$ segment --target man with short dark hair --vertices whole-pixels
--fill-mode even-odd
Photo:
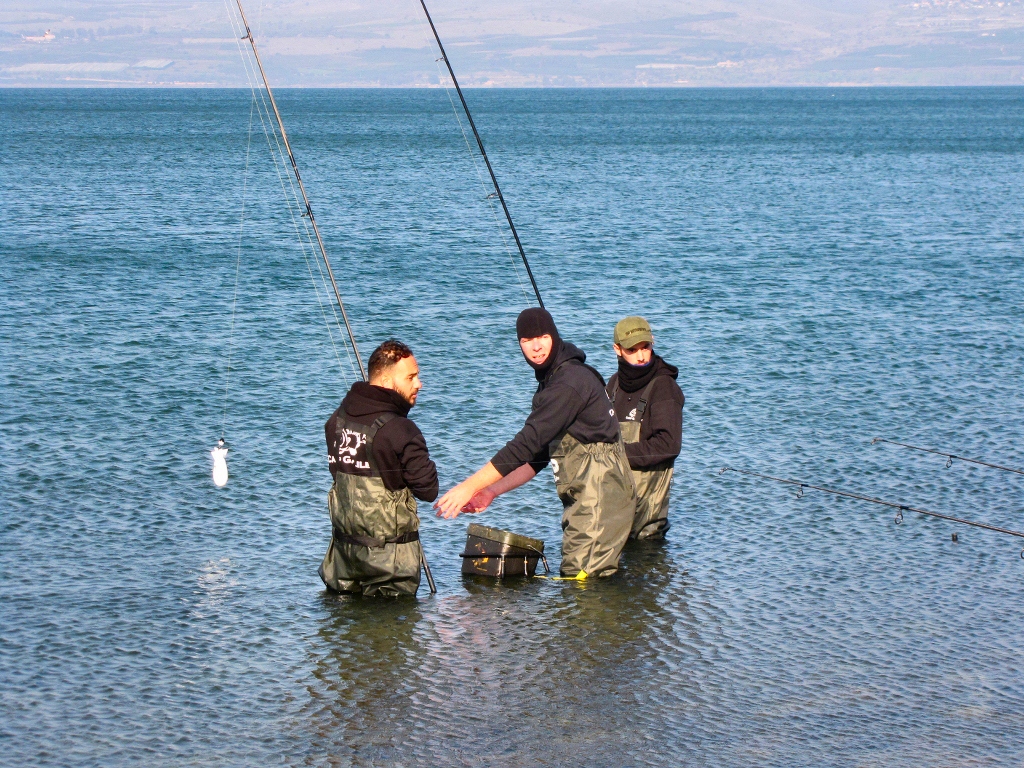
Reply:
[[[525,484],[550,462],[554,471],[556,487],[563,506],[562,575],[585,580],[588,576],[608,576],[615,572],[634,517],[636,500],[632,477],[619,434],[618,425],[599,373],[585,364],[586,354],[573,345],[561,340],[551,315],[544,309],[530,308],[520,314],[516,324],[521,350],[539,382],[531,412],[523,428],[480,471],[447,492],[434,506],[444,518],[453,518],[462,512],[482,512],[496,496]]]
[[[662,539],[670,526],[668,518],[669,495],[675,461],[681,449],[684,396],[676,381],[679,370],[654,353],[654,338],[650,325],[643,317],[631,316],[620,321],[615,327],[613,335],[613,348],[618,359],[618,370],[608,381],[607,392],[614,405],[637,490],[637,508],[630,535],[631,539]]]
[[[325,425],[329,467],[335,481],[328,497],[333,538],[318,572],[327,587],[335,591],[373,595],[415,595],[419,584],[421,556],[416,498],[430,503],[438,494],[438,474],[420,430],[407,416],[421,388],[419,369],[411,350],[399,341],[389,339],[374,350],[369,359],[369,382],[356,382]]]

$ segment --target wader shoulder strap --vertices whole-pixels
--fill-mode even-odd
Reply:
[[[392,412],[385,413],[375,419],[373,423],[368,427],[350,420],[348,414],[343,411],[342,416],[343,424],[348,428],[356,430],[363,433],[366,437],[365,453],[366,459],[370,466],[372,475],[379,476],[379,473],[373,453],[373,442],[378,430],[398,415]]]
[[[391,412],[383,414],[375,419],[373,423],[368,427],[364,427],[360,424],[353,422],[352,426],[365,434],[367,438],[367,443],[372,443],[379,429],[387,423],[398,416],[398,414]],[[346,413],[342,411],[343,421],[347,422],[351,421],[351,417]]]
[[[377,417],[365,433],[367,437],[366,452],[367,459],[371,466],[374,474],[379,476],[380,474],[375,461],[373,449],[373,442],[376,435],[380,428],[397,416],[397,414],[388,412]]]
[[[655,376],[641,392],[636,411],[636,417],[633,421],[641,422],[648,405],[651,391],[657,378]],[[610,378],[607,391],[608,396],[612,403],[614,404],[618,389],[618,372]]]
[[[377,417],[371,426],[366,430],[367,440],[369,444],[371,444],[380,428],[393,419],[397,417],[397,414],[390,412]]]
[[[637,408],[635,421],[642,422],[643,417],[648,405],[651,391],[657,377],[654,377],[643,390],[639,399]]]
[[[606,393],[613,404],[617,395],[619,374],[615,373],[609,379],[606,389]]]

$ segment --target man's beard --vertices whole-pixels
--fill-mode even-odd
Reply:
[[[404,390],[396,388],[394,391],[408,404],[411,409],[415,404],[415,398],[417,393],[415,393],[410,389],[408,390]]]

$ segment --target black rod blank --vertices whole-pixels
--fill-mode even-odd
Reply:
[[[746,470],[729,467],[724,467],[718,474],[722,474],[729,471],[744,475],[751,476],[791,485],[798,486],[801,490],[805,488],[864,501],[897,509],[900,513],[898,520],[902,518],[902,512],[906,511],[913,512],[945,520],[1013,536],[1024,539],[1024,533],[974,521],[968,520],[910,506],[850,492],[814,485],[804,482],[772,476]]]
[[[957,460],[988,467],[1003,471],[1024,475],[1024,470],[1007,467],[984,461],[965,457],[954,454],[908,444],[882,438],[874,438],[871,444],[880,443],[885,443],[898,446],[917,451],[939,455],[948,458],[947,467],[951,465],[953,460]]]
[[[420,0],[423,9],[461,102],[493,184],[495,192],[500,202],[528,275],[540,307],[544,309],[544,304],[521,242],[492,167],[490,163],[480,135],[475,125],[470,111],[432,19],[425,4],[425,0]]]

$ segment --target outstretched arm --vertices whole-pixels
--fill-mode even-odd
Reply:
[[[498,481],[503,477],[490,462],[473,475],[451,489],[447,492],[434,504],[434,508],[438,510],[437,514],[447,519],[452,519],[458,516],[476,493]]]
[[[496,482],[476,493],[462,511],[470,513],[476,513],[484,511],[496,497],[521,486],[536,476],[537,472],[528,462]]]

